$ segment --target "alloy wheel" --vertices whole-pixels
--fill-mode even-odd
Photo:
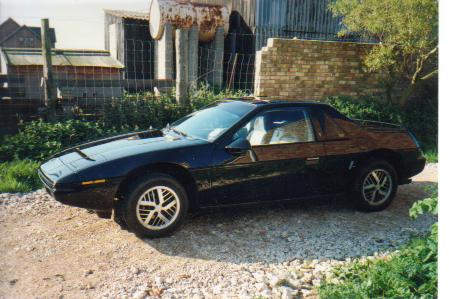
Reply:
[[[160,230],[166,228],[175,222],[180,212],[180,201],[178,196],[174,190],[166,186],[155,186],[144,192],[137,202],[136,210],[137,218],[144,227],[151,230]]]
[[[377,206],[383,204],[389,197],[392,191],[393,185],[392,177],[389,172],[383,169],[376,169],[368,173],[363,182],[362,192],[365,200],[371,205]]]

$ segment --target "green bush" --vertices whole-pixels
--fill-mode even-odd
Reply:
[[[218,100],[229,97],[236,97],[243,96],[244,92],[223,91],[217,92],[201,86],[191,97],[190,104],[185,106],[181,106],[175,102],[173,93],[165,94],[160,97],[155,97],[153,93],[128,94],[122,99],[112,101],[110,105],[106,106],[103,117],[99,120],[105,127],[119,129],[138,130],[146,129],[150,127],[157,128],[161,128],[170,123],[200,108],[210,104]]]
[[[14,161],[10,162],[0,163],[0,192],[29,192],[36,189],[40,188],[42,186],[40,181],[37,175],[37,170],[39,166],[39,163],[33,161],[27,160],[22,160],[18,161]]]
[[[436,298],[438,281],[437,270],[438,244],[438,226],[436,222],[432,226],[431,231],[426,237],[416,238],[389,259],[382,259],[359,261],[335,269],[332,278],[327,280],[319,287],[318,291],[321,298]],[[435,187],[432,191],[431,197],[414,203],[410,211],[410,216],[414,219],[420,215],[427,213],[437,214],[437,193]]]
[[[152,96],[148,97],[145,95],[128,95],[123,99],[117,100],[113,100],[110,105],[105,107],[104,114],[99,121],[106,127],[121,130],[137,130],[148,129],[149,127],[158,128],[164,127],[168,123],[173,121],[191,112],[192,110],[191,106],[187,106],[183,107],[176,104],[172,101],[166,98],[156,99]]]
[[[325,101],[350,118],[364,119],[387,122],[403,125],[409,129],[416,135],[424,150],[436,151],[437,146],[438,124],[438,106],[437,99],[417,99],[409,101],[405,107],[401,107],[394,103],[378,98],[368,97],[360,99],[356,99],[347,97],[330,97]]]
[[[114,130],[104,128],[101,124],[90,122],[85,122],[78,120],[71,120],[63,122],[53,123],[48,123],[41,120],[23,124],[18,134],[4,137],[0,146],[0,161],[9,161],[15,159],[28,159],[41,161],[58,152],[67,146],[76,144],[88,140],[116,133]]]
[[[348,117],[358,119],[363,119],[395,123],[401,124],[404,122],[403,115],[400,110],[400,107],[388,101],[381,100],[377,98],[369,97],[358,99],[347,97],[331,97],[326,99],[326,102]]]
[[[403,109],[404,120],[403,124],[413,131],[413,132],[421,143],[425,151],[432,151],[437,152],[438,136],[438,98],[432,98],[430,99],[416,99],[409,102]]]
[[[335,269],[334,276],[340,282],[329,282],[322,284],[319,288],[319,292],[320,298],[432,298],[436,298],[437,292],[437,234],[435,229],[429,236],[424,238],[415,239],[398,253],[385,260],[381,259],[356,262],[347,266]]]

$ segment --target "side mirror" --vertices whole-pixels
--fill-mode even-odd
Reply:
[[[231,143],[227,146],[226,145],[225,150],[229,153],[233,155],[241,155],[246,154],[250,149],[251,151],[251,145],[247,139],[242,137],[241,137]]]

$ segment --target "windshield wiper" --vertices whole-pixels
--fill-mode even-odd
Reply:
[[[184,132],[180,130],[175,128],[171,128],[171,130],[179,134],[180,135],[182,135],[184,137],[189,137],[187,136],[189,135]]]

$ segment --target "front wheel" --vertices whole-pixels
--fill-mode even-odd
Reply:
[[[359,210],[370,211],[380,211],[386,208],[391,203],[395,196],[397,191],[397,172],[391,164],[383,160],[374,160],[367,163],[360,168],[355,177],[353,195],[354,202]]]
[[[129,193],[125,197],[123,213],[123,217],[129,228],[139,236],[152,238],[167,236],[176,230],[182,223],[188,211],[188,200],[185,190],[182,185],[170,176],[163,174],[153,174],[143,179],[135,185]]]

